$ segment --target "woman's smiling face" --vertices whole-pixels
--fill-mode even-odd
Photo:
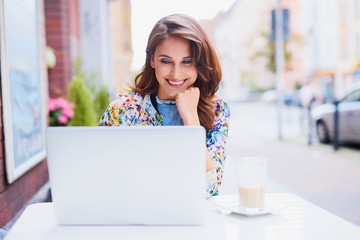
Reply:
[[[154,54],[151,59],[151,66],[155,69],[155,73],[159,86],[157,95],[160,99],[167,100],[174,100],[177,94],[184,91],[193,85],[197,78],[197,70],[191,57],[190,44],[188,40],[176,37],[170,37],[163,40],[157,47]]]

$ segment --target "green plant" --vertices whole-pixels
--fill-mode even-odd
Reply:
[[[97,92],[94,99],[94,107],[96,114],[97,118],[100,119],[103,114],[108,106],[109,104],[109,94],[105,85],[103,85]]]
[[[74,75],[79,77],[80,78],[84,79],[84,83],[86,88],[89,90],[93,97],[93,95],[95,95],[98,89],[98,85],[96,84],[96,80],[98,77],[99,76],[95,73],[91,72],[87,72],[83,71],[82,67],[83,63],[82,59],[79,56],[74,62],[73,67],[74,71]]]
[[[301,82],[300,84],[297,80],[295,83],[295,90],[298,90],[302,87]]]
[[[70,123],[71,126],[96,126],[97,122],[96,114],[94,108],[93,103],[90,92],[86,87],[84,83],[83,75],[79,74],[72,77],[71,81],[69,85],[68,100],[74,104],[74,115],[71,120]]]
[[[97,80],[97,74],[93,73],[86,72],[82,70],[82,66],[83,62],[81,58],[77,58],[74,63],[73,70],[74,68],[74,75],[71,82],[69,86],[69,100],[75,103],[75,108],[74,110],[75,114],[74,120],[71,123],[71,125],[76,126],[91,126],[96,125],[99,120],[105,111],[105,110],[109,104],[109,95],[107,86],[104,84],[99,84]]]

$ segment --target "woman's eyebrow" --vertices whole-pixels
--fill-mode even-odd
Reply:
[[[165,54],[160,54],[159,56],[158,54],[158,58],[163,57],[172,59],[173,58]]]
[[[159,57],[157,58],[159,58],[163,57],[172,59],[173,58],[165,54],[161,54],[157,56]],[[183,57],[183,59],[189,59],[190,57],[190,59],[193,57],[189,56],[185,56],[187,57]]]

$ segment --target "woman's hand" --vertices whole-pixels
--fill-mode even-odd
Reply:
[[[175,99],[176,101],[176,105],[178,109],[180,115],[184,123],[184,125],[191,125],[200,126],[200,123],[197,110],[199,100],[200,96],[200,91],[198,87],[191,87],[189,88],[183,92],[178,94]]]
[[[183,92],[178,94],[175,99],[176,101],[176,105],[178,109],[180,115],[184,123],[184,125],[199,126],[200,126],[200,123],[197,111],[198,104],[200,96],[200,93],[199,88],[195,87],[191,87],[189,88]],[[209,153],[207,149],[206,150],[206,171],[211,171],[209,170],[215,169],[215,165],[213,161],[212,161]]]

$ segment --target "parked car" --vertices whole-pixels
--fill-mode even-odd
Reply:
[[[301,90],[297,90],[290,93],[284,94],[284,101],[285,105],[289,105],[296,106],[300,107],[301,106],[300,91]]]
[[[340,142],[360,143],[360,87],[357,87],[350,92],[344,97],[339,101],[338,108],[338,124],[338,134]],[[333,140],[334,136],[334,120],[335,104],[323,104],[313,108],[312,111],[312,118],[314,122],[317,134],[319,141],[323,143],[327,143]]]
[[[260,99],[261,102],[270,103],[275,103],[277,98],[277,95],[276,90],[269,90],[265,91],[265,92],[261,94]]]

